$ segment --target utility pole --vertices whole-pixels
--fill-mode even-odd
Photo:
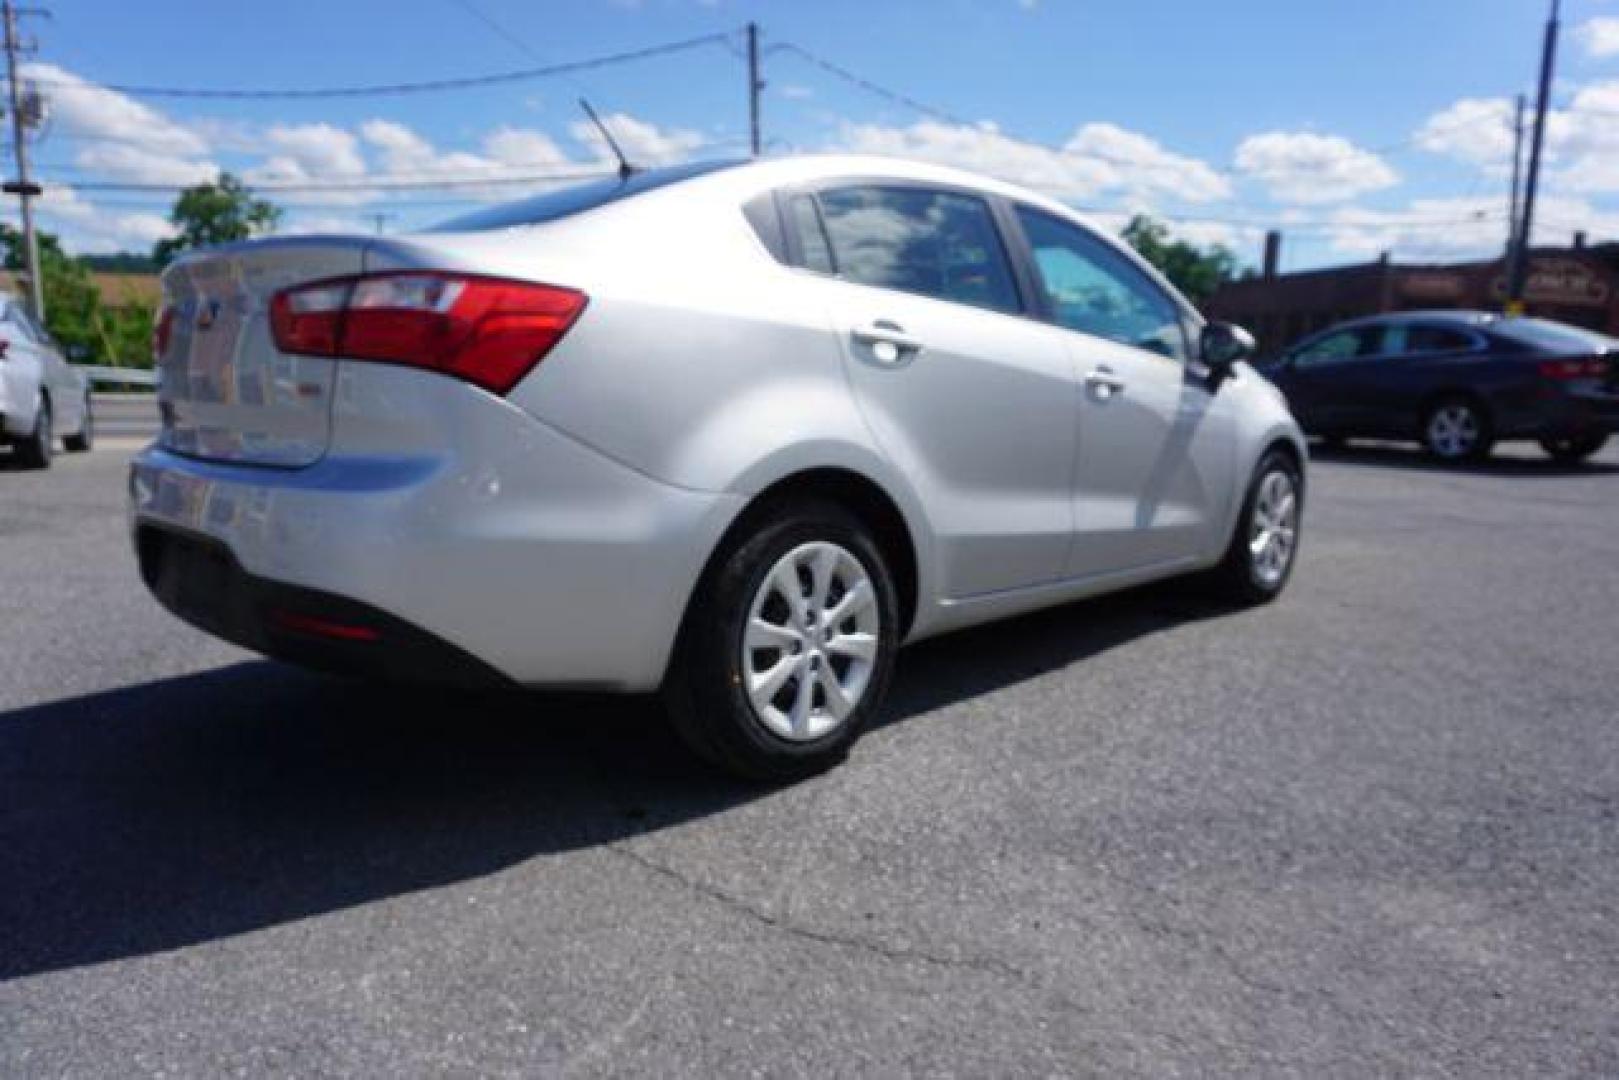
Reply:
[[[1509,266],[1513,257],[1516,247],[1521,209],[1520,201],[1521,191],[1522,145],[1525,131],[1524,116],[1526,105],[1526,98],[1521,92],[1516,98],[1513,129],[1514,134],[1509,205],[1508,235],[1506,249]]]
[[[757,23],[749,21],[746,28],[747,48],[751,153],[755,158],[761,154],[760,96],[765,84],[760,77],[759,64],[758,31]]]
[[[4,44],[8,68],[9,98],[14,150],[17,168],[17,180],[4,184],[4,191],[19,195],[25,246],[25,261],[29,284],[30,309],[36,321],[43,325],[45,313],[38,246],[32,211],[32,199],[42,193],[42,189],[30,180],[27,153],[28,118],[24,115],[22,91],[19,80],[19,54],[22,50],[17,29],[17,12],[11,0],[3,0]]]
[[[1546,26],[1536,108],[1536,118],[1531,142],[1530,157],[1517,243],[1509,272],[1506,310],[1509,315],[1521,315],[1524,311],[1524,294],[1527,277],[1529,249],[1542,154],[1549,98],[1555,63],[1556,42],[1559,25],[1560,0],[1551,0],[1551,10]]]
[[[375,212],[368,215],[373,219],[375,227],[375,234],[382,235],[385,231],[386,222],[395,216],[392,212]]]

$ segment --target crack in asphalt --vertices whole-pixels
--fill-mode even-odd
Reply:
[[[861,951],[893,962],[917,962],[940,967],[985,972],[1023,983],[1030,982],[1027,972],[995,957],[954,957],[902,946],[896,946],[874,939],[813,929],[790,921],[755,907],[743,900],[704,882],[694,879],[623,844],[609,843],[607,849],[647,870],[677,883],[683,887],[761,925],[799,939],[823,945]]]

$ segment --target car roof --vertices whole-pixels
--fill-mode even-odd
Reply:
[[[1448,324],[1470,328],[1480,328],[1501,320],[1501,314],[1491,312],[1461,309],[1420,309],[1415,310],[1378,314],[1351,319],[1334,325],[1330,330],[1370,326],[1404,325],[1416,322]]]

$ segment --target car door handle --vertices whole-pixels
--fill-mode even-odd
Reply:
[[[893,364],[910,355],[914,355],[923,350],[923,342],[908,334],[896,323],[886,320],[879,320],[868,326],[855,328],[851,332],[851,338],[857,343],[868,346],[874,359],[884,364]]]
[[[1100,366],[1087,373],[1084,379],[1087,387],[1097,392],[1098,397],[1104,400],[1114,395],[1121,394],[1126,390],[1126,383],[1110,369],[1104,366]]]

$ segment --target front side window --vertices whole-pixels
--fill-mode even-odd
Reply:
[[[831,258],[840,277],[853,282],[914,293],[1010,314],[1021,309],[1012,273],[988,204],[978,197],[946,191],[895,186],[851,186],[824,190],[818,198]],[[800,225],[800,236],[810,230]]]
[[[1352,328],[1330,333],[1295,350],[1292,355],[1293,362],[1300,367],[1309,367],[1340,362],[1378,354],[1384,349],[1384,337],[1382,331],[1376,328]]]
[[[1181,360],[1188,354],[1179,307],[1132,263],[1104,242],[1077,226],[1031,208],[1019,206],[1017,212],[1032,252],[1037,273],[1053,319],[1064,327]]]

